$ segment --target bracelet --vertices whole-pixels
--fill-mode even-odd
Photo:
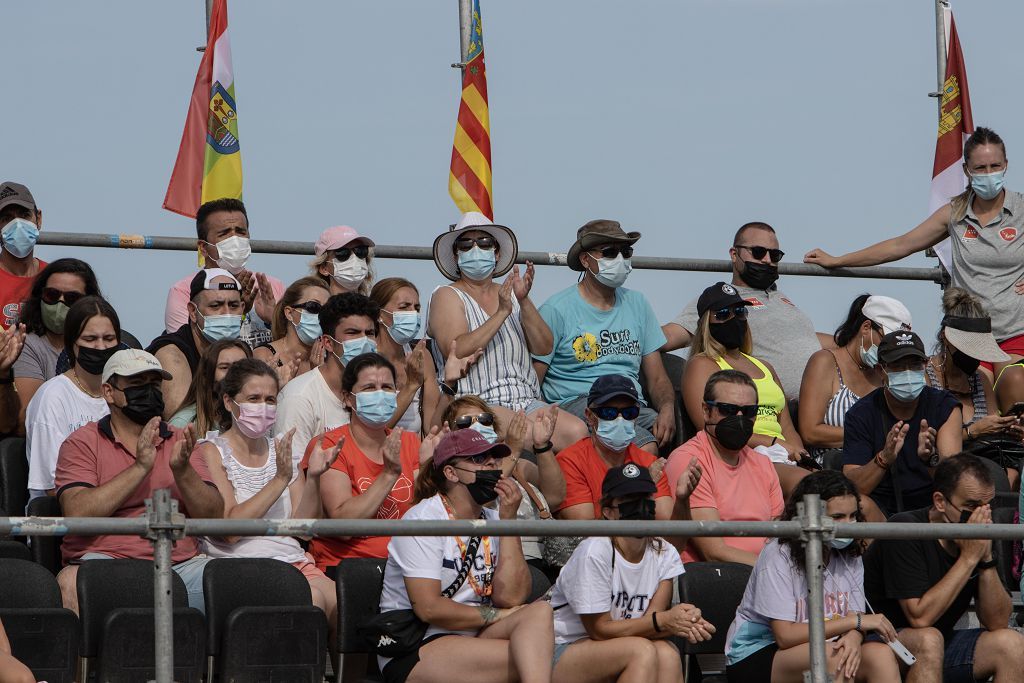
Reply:
[[[450,397],[455,397],[457,393],[458,383],[457,380],[451,385],[447,384],[447,382],[443,381],[439,383],[439,387],[442,393]]]
[[[652,619],[654,630],[659,633],[663,631],[662,630],[659,625],[656,616],[657,612],[652,612]]]
[[[976,566],[978,570],[984,570],[993,568],[997,566],[997,562],[994,558],[987,561],[980,561]]]
[[[540,447],[539,448],[535,446],[533,450],[534,454],[539,454],[547,452],[553,449],[553,445],[552,441],[548,440],[547,443]]]
[[[856,623],[855,630],[859,632],[863,631],[862,630],[862,613],[856,613]]]
[[[770,444],[770,446],[774,446],[777,442],[778,438],[777,436],[774,436]]]
[[[876,465],[880,468],[884,470],[889,470],[892,464],[885,464],[883,460],[879,456],[879,454],[875,454],[874,461]]]

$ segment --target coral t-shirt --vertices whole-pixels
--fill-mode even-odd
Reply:
[[[22,303],[29,295],[32,284],[36,276],[15,276],[0,267],[0,308],[0,327],[7,328],[18,321]],[[37,273],[47,266],[46,262],[38,259]]]
[[[782,514],[784,502],[778,477],[773,464],[768,457],[747,447],[741,449],[737,464],[732,466],[723,461],[717,454],[706,431],[702,431],[670,453],[663,477],[673,489],[679,477],[692,457],[696,456],[702,468],[700,481],[690,497],[690,509],[715,508],[722,521],[770,521]],[[756,554],[764,547],[766,539],[762,537],[722,537],[723,542],[728,546]],[[702,559],[691,542],[683,553],[683,562],[698,561]]]
[[[367,490],[384,469],[384,465],[373,462],[360,450],[351,434],[350,425],[345,425],[327,432],[323,436],[323,447],[333,447],[344,436],[345,442],[332,468],[347,475],[351,484],[351,496],[358,496]],[[418,436],[411,432],[403,431],[400,452],[402,472],[392,489],[376,512],[375,519],[400,519],[413,504],[413,493],[414,483],[419,464],[418,454],[421,442]],[[320,570],[337,565],[344,558],[387,558],[388,536],[357,537],[339,538],[334,537],[314,538],[311,543],[310,550]],[[303,471],[307,470],[310,457],[321,438],[316,436],[307,446],[301,465]]]
[[[560,452],[556,457],[566,482],[566,496],[559,510],[583,503],[591,503],[594,507],[594,519],[601,519],[601,511],[600,507],[602,483],[610,466],[601,458],[594,445],[592,439],[588,436]],[[651,454],[630,443],[623,463],[632,463],[649,468],[656,458]],[[655,498],[670,496],[670,490],[663,475],[657,482],[658,491]]]

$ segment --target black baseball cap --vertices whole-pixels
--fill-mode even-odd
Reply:
[[[917,334],[911,331],[898,330],[883,336],[878,348],[879,361],[884,364],[890,364],[904,358],[911,357],[924,361],[928,358],[923,342]]]
[[[588,406],[595,406],[602,405],[609,400],[620,396],[639,402],[638,392],[632,380],[623,375],[614,374],[600,376],[592,385],[588,395]]]
[[[642,494],[647,495],[657,492],[657,488],[647,468],[633,463],[627,463],[621,466],[610,468],[606,473],[602,483],[602,499],[619,498],[636,494]]]
[[[697,308],[698,316],[703,316],[708,310],[717,310],[731,307],[737,305],[747,305],[747,303],[739,294],[736,288],[731,284],[720,281],[709,287],[704,290],[698,299],[697,304]]]

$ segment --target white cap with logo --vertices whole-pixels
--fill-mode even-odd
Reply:
[[[881,327],[884,335],[897,331],[912,331],[912,317],[910,312],[904,304],[894,298],[872,294],[865,302],[862,308],[862,313],[865,317]]]
[[[113,354],[104,366],[100,381],[107,383],[111,376],[129,377],[148,372],[156,372],[165,380],[172,380],[172,375],[162,368],[161,364],[155,356],[145,351],[137,349],[124,349]]]

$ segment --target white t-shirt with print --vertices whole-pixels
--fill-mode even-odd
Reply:
[[[279,434],[287,433],[290,429],[295,428],[292,443],[292,457],[297,467],[303,456],[310,441],[321,434],[349,423],[349,416],[343,403],[329,386],[318,368],[314,368],[289,381],[279,393],[278,404],[274,433]],[[332,357],[328,362],[336,362]]]
[[[44,382],[33,396],[26,410],[26,446],[29,463],[28,489],[47,491],[53,488],[57,460],[60,447],[71,433],[90,422],[94,422],[109,414],[108,405],[103,398],[92,398],[76,386],[72,380],[62,374]],[[15,515],[21,512],[8,511]]]
[[[380,604],[380,611],[412,608],[403,579],[408,578],[434,579],[440,582],[439,592],[445,590],[455,579],[461,566],[462,552],[456,537],[418,536],[393,536],[388,545],[388,555]],[[484,537],[480,543],[473,561],[473,568],[451,600],[461,604],[479,605],[484,603],[474,590],[471,579],[480,587],[491,583],[499,554],[500,537]],[[439,494],[414,505],[405,514],[402,520],[445,520],[449,518]],[[477,631],[451,631],[430,625],[424,637],[429,637],[438,633],[453,633],[459,635],[475,636]],[[483,508],[484,519],[498,519],[498,511]],[[486,544],[490,547],[489,562],[484,554]],[[462,543],[467,546],[471,538],[462,536]]]
[[[571,643],[588,636],[579,615],[609,613],[613,620],[633,619],[644,616],[661,581],[670,580],[684,573],[684,568],[678,552],[672,545],[662,539],[651,539],[640,562],[632,564],[614,549],[609,537],[591,537],[584,540],[576,549],[559,575],[551,596],[551,603],[554,610],[555,644]]]

